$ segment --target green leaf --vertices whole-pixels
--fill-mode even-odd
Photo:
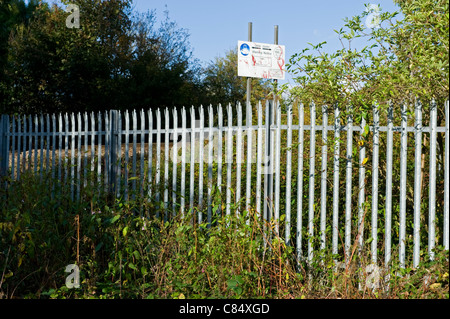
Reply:
[[[128,262],[128,267],[134,270],[137,270],[137,268],[134,264],[130,262],[129,264]]]
[[[104,243],[102,242],[100,242],[95,248],[95,252],[97,252],[103,247]]]
[[[367,123],[364,128],[364,136],[367,136],[368,135],[370,130],[370,127]]]
[[[231,279],[227,281],[228,288],[233,289],[238,285],[238,282],[235,280]]]
[[[121,217],[119,213],[118,215],[116,215],[112,218],[110,220],[111,225],[112,224],[116,222]]]

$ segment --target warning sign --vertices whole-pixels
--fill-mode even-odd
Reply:
[[[238,41],[238,76],[271,79],[285,79],[285,45],[280,45],[259,43],[244,41]]]

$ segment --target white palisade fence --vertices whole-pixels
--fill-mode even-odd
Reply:
[[[449,248],[449,102],[445,103],[445,126],[437,126],[438,106],[433,101],[429,108],[429,122],[424,126],[422,105],[417,101],[408,117],[406,104],[399,107],[399,116],[394,116],[394,106],[389,106],[385,117],[375,105],[369,121],[363,119],[357,123],[355,115],[342,118],[343,110],[336,105],[316,106],[313,102],[308,108],[301,104],[284,108],[267,100],[266,105],[247,106],[244,115],[241,105],[214,106],[193,108],[152,109],[128,112],[112,110],[107,112],[9,116],[2,114],[0,124],[0,175],[18,181],[26,169],[42,176],[47,171],[52,177],[70,183],[72,199],[81,199],[83,186],[90,184],[130,201],[138,194],[147,196],[157,203],[156,217],[167,219],[176,214],[196,213],[199,221],[212,223],[214,214],[242,213],[251,207],[263,218],[274,220],[274,233],[285,238],[286,243],[296,247],[299,258],[310,261],[317,251],[329,250],[334,254],[350,258],[353,243],[357,242],[359,249],[368,248],[373,264],[383,256],[387,265],[395,252],[401,266],[405,266],[408,257],[417,267],[422,250],[426,247],[431,259],[437,244]]]

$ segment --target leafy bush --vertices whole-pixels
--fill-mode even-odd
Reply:
[[[153,199],[137,197],[132,201],[100,196],[87,185],[81,192],[81,200],[70,200],[70,184],[54,180],[49,176],[39,177],[23,173],[19,181],[8,181],[9,189],[0,191],[0,200],[4,204],[0,211],[0,294],[2,298],[380,298],[448,298],[448,251],[436,252],[436,259],[420,265],[417,269],[401,268],[394,264],[381,275],[388,279],[378,291],[367,288],[369,258],[361,256],[342,269],[336,264],[334,255],[318,254],[310,264],[297,260],[295,248],[286,244],[283,238],[276,236],[274,222],[263,222],[254,209],[239,212],[237,203],[231,209],[232,214],[224,215],[219,204],[214,202],[211,223],[197,221],[197,210],[169,218],[156,218],[157,208]],[[80,287],[70,289],[64,284],[68,274],[63,272],[68,264],[77,264],[80,271]]]

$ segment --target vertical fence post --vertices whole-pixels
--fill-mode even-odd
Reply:
[[[199,185],[198,200],[199,209],[198,214],[198,223],[200,224],[202,221],[202,213],[201,211],[203,207],[203,198],[204,194],[203,189],[204,181],[203,183],[204,163],[204,139],[205,135],[204,133],[205,129],[204,124],[204,110],[203,105],[200,105],[200,119],[199,136],[200,134],[199,141],[199,177],[198,181]],[[209,134],[209,139],[212,145],[212,136],[213,135]],[[209,202],[208,204],[208,211],[209,209]],[[209,110],[211,114],[211,112],[213,111]],[[210,108],[212,107],[210,104]]]
[[[6,175],[8,164],[9,151],[7,148],[7,143],[9,128],[9,120],[8,115],[2,115],[0,121],[0,177]]]
[[[105,157],[104,155],[105,160],[104,181],[104,188],[105,192],[109,192],[109,174],[111,165],[110,150],[111,146],[110,135],[111,128],[109,118],[109,112],[105,111],[104,113],[105,125]]]
[[[235,199],[235,203],[239,203],[241,196],[241,177],[242,151],[242,107],[240,102],[238,102],[237,107],[237,127],[236,150],[236,180]],[[236,214],[240,214],[240,204],[236,213]]]
[[[17,120],[18,126],[18,136],[17,155],[17,180],[21,179],[20,178],[21,166],[20,168],[21,157],[20,159],[21,151],[21,141],[23,134],[22,136],[21,127],[22,127],[21,122],[21,118],[19,115]],[[52,164],[53,169],[52,173],[52,177],[54,177],[54,162],[53,162],[53,166]],[[53,161],[54,161],[54,152],[55,148],[53,146],[53,155],[52,157]],[[53,145],[55,145],[55,138],[53,135]]]
[[[84,177],[84,187],[88,186],[87,185],[87,160],[88,154],[87,156],[88,150],[88,139],[89,133],[88,128],[89,124],[88,120],[88,116],[87,112],[84,112],[83,120],[84,124],[84,152],[83,150],[84,156],[84,173],[83,171]],[[53,150],[53,154],[52,159],[54,159],[54,154],[55,146],[54,148],[55,143],[53,138],[52,148]],[[50,133],[49,125],[47,131]],[[53,162],[52,168],[54,167],[54,163]],[[53,126],[53,128],[53,133],[55,130]],[[47,146],[47,148],[49,143],[48,142]],[[47,154],[48,152],[48,148],[47,149]]]
[[[110,166],[105,169],[109,169],[109,188],[111,192],[116,192],[116,188],[117,166],[116,164],[117,160],[117,137],[118,131],[117,133],[118,121],[117,110],[110,110],[110,148],[109,150]]]
[[[137,181],[136,170],[137,162],[136,164],[137,153],[137,149],[136,151],[137,145],[137,113],[135,109],[134,109],[132,114],[133,126],[133,148],[132,155],[133,159],[132,164],[132,170],[133,174],[132,187],[133,192],[132,194],[132,198],[134,201],[136,194],[136,185]],[[111,164],[115,166],[115,163],[114,162]]]
[[[43,116],[42,114],[39,116],[40,130],[38,135],[40,135],[40,150],[39,163],[40,167],[39,172],[40,178],[42,181],[43,173],[43,167],[44,157],[43,153],[44,143],[44,123]],[[77,166],[77,170],[78,172],[78,168]]]
[[[407,124],[406,103],[403,102],[401,112],[401,137],[400,160],[400,207],[399,205],[400,213],[400,219],[399,242],[399,251],[400,267],[404,269],[405,263],[405,246],[406,234],[405,236],[406,228],[406,192],[407,182],[406,178],[407,170]]]
[[[251,187],[252,164],[253,153],[252,150],[252,136],[253,132],[252,127],[252,109],[250,103],[248,103],[247,106],[246,116],[247,136],[247,161],[246,184],[246,209],[248,212],[250,207]]]
[[[208,227],[210,227],[212,220],[212,200],[213,192],[212,194],[213,186],[213,146],[214,141],[213,124],[214,119],[213,116],[213,108],[210,104],[208,111],[209,121],[208,144],[208,190],[207,188],[208,204],[207,219]],[[202,139],[201,146],[202,150],[204,144]],[[203,166],[203,157],[201,157],[200,160]],[[203,169],[200,172],[202,176]],[[202,135],[203,137],[203,130]],[[203,122],[202,123],[203,128]]]
[[[198,202],[199,209],[198,214],[198,223],[200,224],[202,221],[202,212],[201,212],[203,204],[203,187],[204,181],[203,183],[204,163],[204,135],[205,137],[204,130],[205,130],[204,125],[204,109],[202,105],[200,105],[200,119],[199,136],[200,134],[199,141],[199,176],[198,181],[199,185]],[[209,137],[210,143],[207,143],[212,145],[212,135],[210,132]],[[210,204],[208,201],[208,215],[210,210]],[[210,109],[212,107],[210,104],[209,109],[209,113],[213,113]],[[211,122],[211,117],[209,119]],[[209,171],[209,166],[208,169]]]
[[[77,188],[76,199],[79,200],[80,198],[81,184],[81,180],[80,176],[81,172],[81,136],[82,138],[81,131],[81,114],[82,113],[78,112],[77,117],[77,123],[78,121],[77,130],[78,130],[77,135],[77,179],[76,177]],[[43,159],[42,155],[43,137],[43,127],[42,115],[41,117],[41,149],[41,175],[42,173],[42,167]]]
[[[264,219],[269,221],[271,217],[270,213],[272,201],[272,195],[270,190],[272,189],[273,171],[273,164],[271,161],[271,143],[272,145],[271,136],[272,112],[272,101],[268,100],[266,103],[265,131],[266,132],[265,141],[265,153],[264,166],[265,170],[264,191],[264,199],[265,203],[264,208]]]
[[[275,166],[275,180],[274,197],[275,195],[274,204],[275,231],[275,232],[278,237],[279,233],[280,208],[280,183],[281,149],[281,105],[277,102],[275,106],[276,108],[276,129],[275,152],[275,158],[274,162]]]
[[[140,114],[140,121],[141,133],[140,140],[141,144],[140,153],[140,191],[141,197],[143,194],[144,185],[144,181],[145,153],[145,114],[143,109],[141,109]]]
[[[185,195],[186,171],[186,110],[184,106],[183,105],[182,112],[182,151],[181,172],[181,190],[180,188],[181,194],[181,201],[180,199],[181,211],[182,217],[184,217],[185,205],[186,199]]]
[[[160,195],[161,187],[160,186],[161,170],[161,109],[157,107],[156,114],[157,127],[156,146],[156,169],[155,173],[156,193],[156,199],[157,205],[156,218],[159,218],[159,214],[161,209],[160,204],[161,193]],[[128,146],[125,151],[127,155],[128,153]],[[127,135],[127,141],[128,139],[128,133]]]
[[[297,257],[299,262],[302,258],[303,253],[302,250],[302,230],[303,224],[302,220],[303,216],[303,172],[304,132],[304,106],[301,102],[299,105],[299,124],[298,147],[298,155],[297,188],[297,224],[296,235]]]
[[[92,186],[96,185],[95,184],[95,177],[94,173],[95,167],[95,137],[96,133],[95,124],[95,113],[91,111],[91,134],[90,132],[91,138],[91,174],[92,174],[91,178]],[[60,179],[61,158],[62,128],[62,121],[61,114],[59,114],[59,146],[58,163],[58,167],[59,173],[58,171],[59,179]]]
[[[360,141],[359,170],[359,176],[358,199],[358,223],[357,236],[359,236],[358,243],[359,253],[361,253],[363,247],[364,239],[363,241],[364,235],[364,213],[365,191],[365,166],[366,150],[364,134],[366,125],[366,121],[363,116],[361,120]]]
[[[325,249],[326,235],[326,206],[327,198],[326,194],[327,180],[327,165],[328,161],[327,156],[328,119],[328,106],[323,104],[322,109],[323,124],[322,133],[322,150],[321,173],[321,201],[320,224],[321,242],[320,247],[321,251]]]
[[[168,209],[169,201],[169,136],[170,116],[169,109],[166,107],[164,111],[165,121],[165,143],[164,158],[165,162],[164,167],[164,208],[165,210],[164,221],[167,221],[169,213],[169,207]],[[133,157],[135,157],[134,154],[135,147],[133,147]],[[135,167],[135,160],[133,160],[133,164]]]
[[[345,245],[346,263],[350,261],[349,254],[350,254],[351,236],[351,224],[352,218],[351,213],[352,181],[352,155],[353,127],[353,111],[350,105],[349,110],[347,129],[347,135],[346,172],[346,187],[345,210]]]
[[[291,221],[291,182],[292,150],[292,105],[288,105],[287,108],[287,152],[286,159],[287,163],[286,168],[286,215],[285,238],[286,245],[290,245]]]
[[[415,111],[415,125],[414,129],[415,135],[415,152],[414,187],[414,242],[413,263],[413,267],[417,267],[419,263],[420,259],[420,223],[421,201],[421,176],[422,172],[421,167],[422,141],[422,107],[420,102],[416,100]]]
[[[122,183],[121,172],[122,162],[121,164],[122,152],[122,112],[119,110],[117,113],[117,122],[116,120],[117,128],[117,132],[116,136],[117,138],[116,149],[117,153],[116,158],[116,186],[115,184],[116,189],[115,194],[116,192],[116,197],[119,198],[120,196],[120,188]],[[125,184],[124,187],[125,189]]]
[[[152,109],[149,109],[147,113],[149,125],[148,146],[148,177],[147,175],[148,181],[148,196],[150,199],[152,195],[153,181],[152,171],[153,163],[152,157],[153,151],[153,145],[152,147],[153,141],[153,118]]]
[[[373,105],[373,147],[372,170],[372,216],[371,220],[372,228],[371,238],[372,236],[371,249],[371,260],[375,265],[377,261],[377,235],[378,229],[377,225],[378,221],[378,186],[379,164],[379,112],[378,105]]]
[[[338,104],[336,104],[334,118],[335,116],[334,129],[334,142],[333,175],[333,221],[332,250],[332,254],[335,255],[338,253],[338,239],[339,210],[339,173],[340,151],[340,132],[341,128],[340,121],[340,112]]]
[[[450,125],[449,120],[449,100],[447,100],[445,106],[445,124],[446,122],[445,131],[445,147],[444,182],[444,224],[443,231],[444,229],[443,242],[444,247],[447,251],[449,248],[449,173],[450,175],[449,166],[449,139],[450,141],[449,133],[449,129]]]
[[[437,111],[436,103],[434,100],[431,102],[430,115],[430,167],[429,172],[430,176],[429,187],[429,210],[428,233],[428,249],[430,260],[434,260],[434,256],[435,254],[433,250],[435,247],[435,224],[436,202],[436,143]]]
[[[15,161],[15,140],[16,132],[15,117],[13,114],[12,119],[12,136],[11,141],[12,139],[11,148],[11,161],[12,159],[11,168],[11,178],[14,179]]]
[[[173,193],[172,191],[173,209],[173,216],[175,217],[176,213],[177,201],[177,186],[178,154],[178,113],[176,108],[173,108],[173,122],[174,124],[173,143],[172,149],[173,153],[172,157],[173,165],[173,174],[172,179],[173,177],[172,187]]]
[[[257,163],[256,165],[257,169],[256,202],[256,208],[258,215],[258,219],[261,215],[261,175],[264,173],[261,171],[262,155],[263,133],[262,116],[262,107],[261,102],[258,103],[257,116],[258,125],[257,146]]]
[[[26,167],[26,155],[27,137],[27,119],[25,115],[23,117],[23,142],[22,153],[23,151],[22,161],[23,169],[27,168]],[[61,174],[59,174],[59,178],[57,179],[61,180]],[[1,127],[1,123],[0,125]]]
[[[391,102],[388,109],[387,147],[387,151],[386,160],[387,164],[386,179],[386,191],[385,224],[385,265],[388,266],[391,256],[391,230],[392,208],[392,183],[393,149],[393,106]]]
[[[34,117],[34,129],[35,127],[34,134],[34,160],[34,173],[37,174],[37,170],[38,164],[37,159],[38,161],[38,130],[39,132],[38,125],[38,117],[36,114]],[[75,163],[71,162],[72,172],[72,182],[73,180],[73,170],[74,164]],[[74,144],[74,132],[72,132],[72,144]],[[72,120],[72,125],[74,128],[74,120]],[[72,156],[73,154],[75,152],[72,152]],[[73,186],[73,183],[70,184]],[[72,116],[73,118],[73,113]],[[73,157],[72,160],[73,162]]]
[[[74,190],[75,170],[74,172],[75,164],[75,157],[74,159],[75,151],[75,126],[76,128],[75,121],[75,115],[73,112],[71,115],[71,159],[70,164],[71,168],[70,181],[71,188],[70,186],[71,198],[73,201],[74,197]],[[36,164],[37,156],[37,130],[38,132],[37,123],[37,116],[35,119],[36,128],[35,137],[36,146],[35,159],[35,170],[36,172],[37,162]]]
[[[218,169],[217,173],[218,175],[217,180],[217,184],[219,193],[221,193],[222,185],[222,153],[223,141],[222,136],[223,136],[222,132],[223,128],[223,113],[221,104],[219,104],[218,109],[218,132],[217,136],[218,140],[217,155],[217,159]],[[221,210],[221,206],[218,211],[219,214]]]
[[[195,174],[194,176],[195,170],[195,150],[196,126],[195,111],[193,106],[192,105],[190,110],[191,118],[190,117],[191,124],[190,146],[190,203],[190,210],[193,215],[194,212],[194,182]]]
[[[226,156],[227,160],[226,159],[227,167],[227,177],[226,198],[226,214],[228,215],[230,214],[231,190],[231,178],[232,156],[232,140],[233,136],[232,131],[232,111],[231,104],[229,104],[227,108],[228,122],[227,121],[228,126],[227,135],[227,143],[226,152],[227,152]]]
[[[314,202],[315,180],[315,133],[316,109],[313,101],[310,106],[310,119],[311,123],[310,140],[309,177],[309,186],[308,223],[308,261],[311,262],[313,257],[313,247],[314,225]]]

